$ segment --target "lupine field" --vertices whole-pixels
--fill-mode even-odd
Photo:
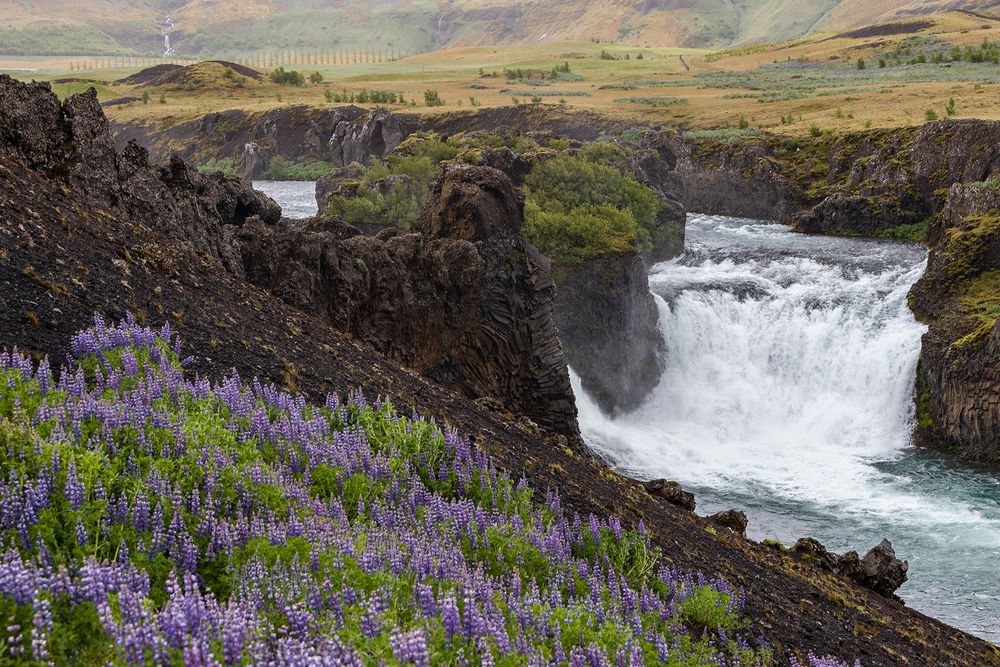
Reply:
[[[642,530],[625,530],[617,520],[570,515],[553,492],[541,497],[497,469],[458,435],[421,419],[401,417],[389,403],[369,404],[360,396],[310,406],[303,398],[234,376],[219,385],[185,376],[180,346],[167,327],[158,332],[129,321],[109,326],[98,318],[93,328],[78,334],[60,371],[8,350],[0,358],[0,664],[325,665],[769,665],[775,662],[766,644],[745,639],[741,593],[724,582],[666,569]],[[836,661],[808,656],[807,665],[837,667]]]

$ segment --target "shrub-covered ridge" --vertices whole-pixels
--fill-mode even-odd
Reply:
[[[554,492],[536,500],[525,483],[508,478],[453,431],[442,432],[430,422],[398,416],[389,403],[368,404],[361,396],[317,406],[270,386],[233,376],[216,387],[201,378],[185,379],[179,346],[167,327],[157,333],[130,320],[110,327],[98,318],[94,327],[75,336],[67,366],[55,378],[47,359],[37,366],[16,351],[0,354],[0,536],[0,613],[6,621],[0,651],[13,664],[76,662],[86,664],[510,664],[629,665],[769,664],[770,652],[739,639],[741,595],[724,583],[665,569],[642,531],[625,530],[615,518],[567,516]]]

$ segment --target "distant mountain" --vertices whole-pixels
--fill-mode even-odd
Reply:
[[[595,39],[658,46],[717,47],[788,39],[819,31],[847,29],[895,19],[957,9],[990,13],[1000,12],[1000,0],[713,0],[364,0],[85,0],[0,0],[0,54],[159,52],[163,45],[162,28],[168,14],[175,27],[170,38],[179,55],[200,56],[240,55],[267,49],[310,51],[348,49],[413,53],[453,46],[581,39]]]

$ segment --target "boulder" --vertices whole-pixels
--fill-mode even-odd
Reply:
[[[745,536],[748,524],[748,520],[745,512],[733,509],[717,513],[708,517],[708,521],[723,528],[726,528],[739,535]]]
[[[678,482],[661,479],[657,479],[645,483],[645,489],[649,494],[663,499],[672,504],[694,513],[696,506],[696,501],[693,494],[684,490]]]
[[[841,555],[830,552],[819,542],[812,538],[802,538],[788,551],[791,555],[820,568],[840,575],[863,587],[886,597],[895,597],[895,593],[907,579],[908,562],[897,559],[890,541],[884,539],[880,544],[869,551],[863,559],[854,550]]]
[[[348,165],[334,170],[318,179],[316,183],[316,197],[318,206],[321,213],[328,208],[331,200],[334,196],[342,196],[349,197],[355,194],[365,173],[365,166],[355,162]]]

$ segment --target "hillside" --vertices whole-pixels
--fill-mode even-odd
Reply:
[[[180,56],[245,56],[277,49],[316,54],[352,49],[373,53],[406,54],[459,46],[567,40],[596,40],[655,46],[717,47],[794,38],[819,31],[847,29],[872,23],[957,9],[989,12],[998,5],[990,0],[891,0],[877,5],[859,0],[641,0],[377,0],[361,5],[343,0],[235,0],[221,4],[216,0],[98,0],[81,4],[57,0],[0,0],[0,53],[28,55],[65,54],[154,54],[162,51],[161,28],[168,14],[173,22],[172,43]]]

